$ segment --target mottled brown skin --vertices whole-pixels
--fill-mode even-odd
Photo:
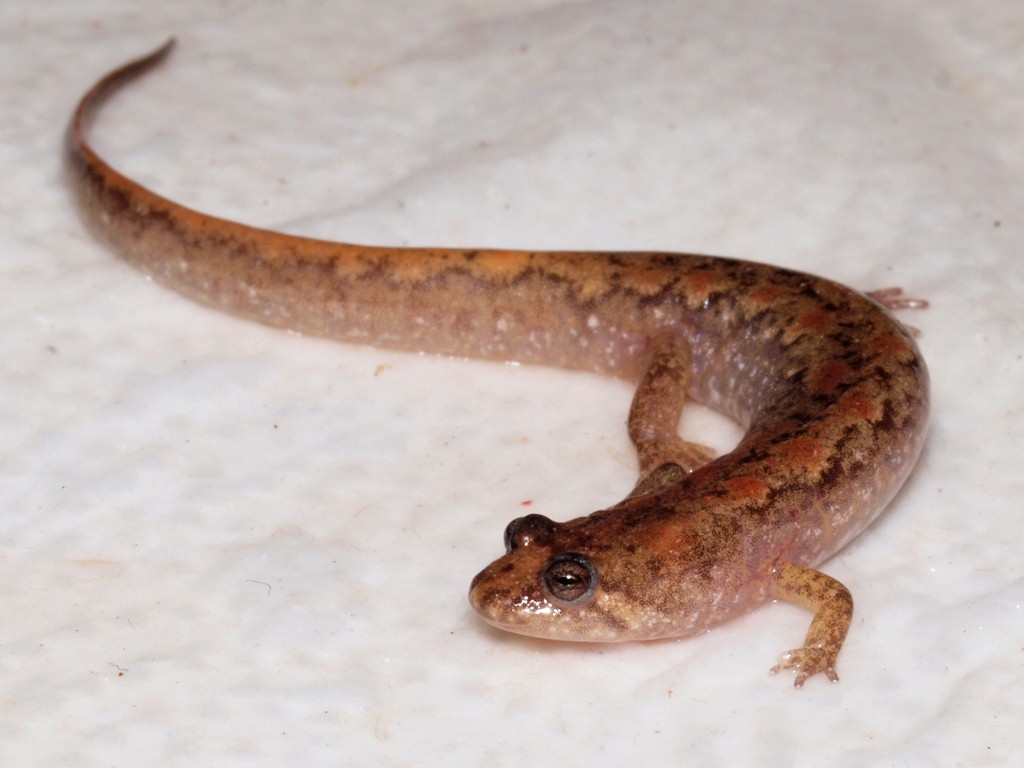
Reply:
[[[487,622],[507,630],[540,637],[592,641],[638,640],[694,634],[776,597],[803,606],[815,615],[803,647],[785,654],[776,669],[794,669],[797,685],[820,671],[835,681],[835,662],[852,617],[852,598],[844,585],[812,568],[863,530],[888,503],[914,465],[928,425],[928,379],[924,363],[910,334],[877,301],[828,280],[756,263],[684,254],[541,252],[366,247],[295,237],[214,218],[164,199],[112,169],[85,142],[86,123],[107,94],[165,59],[171,44],[104,77],[81,101],[68,131],[67,168],[86,222],[126,259],[163,283],[203,303],[278,327],[358,343],[459,356],[509,360],[602,372],[639,382],[628,425],[640,459],[641,478],[630,496],[611,508],[558,524],[536,514],[512,522],[506,532],[507,553],[474,577],[469,600]],[[714,459],[706,448],[681,441],[676,430],[686,397],[708,404],[743,423],[747,432],[734,451]]]

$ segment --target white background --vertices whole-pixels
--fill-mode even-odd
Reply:
[[[1024,265],[1024,20],[1017,0],[885,3],[544,0],[153,3],[0,2],[2,200],[0,211],[0,763],[66,766],[727,765],[731,766],[998,765],[1022,763],[1024,597],[1021,444]],[[800,643],[809,617],[792,606],[772,605],[692,640],[601,647],[535,642],[486,628],[464,599],[470,578],[500,552],[503,526],[526,509],[562,520],[615,502],[631,487],[636,466],[622,426],[631,393],[624,384],[587,375],[404,355],[296,337],[224,316],[181,300],[119,262],[83,231],[61,177],[60,136],[75,99],[101,72],[176,35],[180,43],[169,63],[111,103],[96,127],[96,143],[118,167],[166,195],[213,214],[303,234],[384,244],[683,250],[738,256],[816,272],[865,289],[899,285],[933,305],[904,319],[918,328],[934,382],[933,428],[917,471],[883,518],[824,568],[852,588],[858,609],[834,686],[817,677],[800,690],[766,673],[780,652]],[[732,431],[699,412],[686,426],[726,447]]]

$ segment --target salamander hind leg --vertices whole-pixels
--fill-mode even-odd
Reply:
[[[630,496],[632,498],[671,484],[714,458],[714,452],[704,445],[683,440],[678,432],[691,366],[691,353],[685,341],[675,336],[661,336],[652,341],[647,361],[633,399],[628,419],[629,436],[637,451],[640,468],[640,479]]]
[[[849,590],[837,580],[813,569],[786,562],[776,568],[771,588],[772,596],[803,607],[815,613],[802,647],[785,653],[778,664],[771,669],[772,675],[786,669],[797,673],[793,684],[798,688],[811,676],[823,672],[832,683],[839,681],[835,669],[837,657],[847,634],[853,616],[853,601]]]
[[[902,288],[896,287],[867,291],[865,294],[886,308],[892,310],[915,309],[925,309],[929,307],[929,301],[910,297],[904,295]]]
[[[867,291],[866,295],[888,310],[894,311],[912,309],[925,309],[929,307],[929,301],[905,296],[902,289],[898,287],[892,287],[878,290]],[[920,330],[912,325],[903,324],[914,338],[922,336]]]

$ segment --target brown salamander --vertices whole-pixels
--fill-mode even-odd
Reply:
[[[695,634],[775,598],[795,603],[814,613],[803,647],[786,653],[775,669],[793,669],[797,686],[818,672],[836,681],[835,662],[850,624],[854,604],[847,588],[814,567],[845,545],[876,517],[903,483],[918,457],[928,421],[928,375],[915,341],[878,301],[827,279],[747,261],[672,253],[603,253],[371,247],[290,236],[205,215],[159,196],[113,169],[87,144],[87,126],[100,103],[117,88],[163,61],[174,42],[105,76],[80,100],[67,133],[67,168],[85,220],[121,256],[166,285],[206,304],[276,327],[351,342],[399,349],[591,370],[638,382],[627,426],[639,456],[640,480],[626,499],[607,509],[559,523],[534,513],[513,521],[505,531],[506,553],[472,579],[469,601],[493,626],[528,635],[578,641],[639,640]],[[746,432],[734,450],[719,457],[680,438],[677,429],[685,397],[707,404],[742,423]],[[887,306],[910,306],[889,294]]]

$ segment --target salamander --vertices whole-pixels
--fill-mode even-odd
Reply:
[[[847,587],[815,568],[865,529],[886,506],[914,467],[926,433],[929,407],[927,367],[911,334],[888,310],[916,305],[892,292],[874,298],[824,278],[748,261],[680,253],[564,252],[366,246],[293,236],[213,217],[164,198],[115,170],[90,147],[86,134],[99,105],[114,91],[166,59],[174,41],[109,73],[81,98],[66,133],[66,166],[83,221],[121,256],[163,284],[204,304],[290,331],[394,349],[594,371],[636,383],[626,428],[638,454],[639,480],[624,501],[562,523],[534,513],[512,521],[503,533],[506,552],[474,577],[468,594],[472,606],[486,622],[510,632],[560,640],[614,642],[694,635],[772,600],[785,600],[813,613],[803,646],[783,654],[773,671],[792,670],[797,687],[819,672],[836,681],[836,660],[850,625],[854,603]],[[679,437],[678,427],[686,398],[705,404],[738,421],[745,431],[735,449],[721,456]]]

